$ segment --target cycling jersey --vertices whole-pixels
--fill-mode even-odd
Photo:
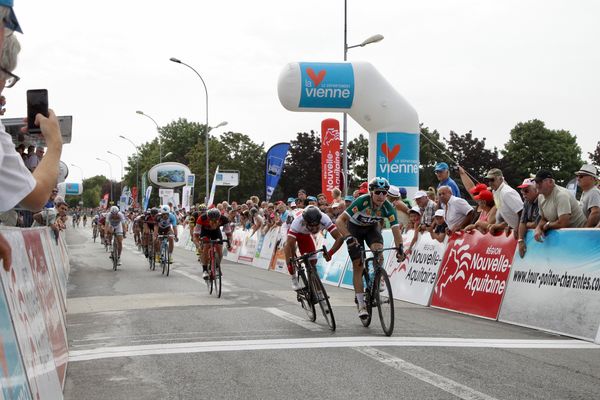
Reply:
[[[160,231],[161,230],[166,230],[170,228],[171,227],[175,227],[176,225],[176,221],[173,221],[174,217],[172,214],[169,214],[169,217],[165,219],[161,216],[160,216],[156,219],[156,223]]]
[[[197,219],[196,224],[201,226],[203,231],[204,230],[214,230],[218,229],[222,226],[226,225],[230,222],[228,218],[223,215],[222,214],[218,220],[217,219],[218,223],[216,228],[211,227],[211,221],[208,217],[206,213],[204,213]]]
[[[153,229],[154,225],[156,221],[156,216],[151,214],[150,214],[144,217],[144,223],[147,224],[150,229]]]
[[[398,220],[396,211],[392,204],[386,199],[380,208],[374,209],[370,194],[366,194],[356,198],[344,212],[349,215],[351,224],[366,227],[379,224],[385,218],[389,219],[390,226],[398,225]]]
[[[296,237],[299,234],[304,235],[308,235],[313,234],[308,230],[307,225],[302,214],[299,214],[293,221],[290,227],[288,232],[288,236]],[[329,216],[321,212],[321,218],[320,222],[319,231],[326,228],[330,233],[338,228],[332,222]]]
[[[125,218],[123,214],[120,212],[116,213],[118,214],[109,213],[106,219],[107,224],[109,224],[114,228],[115,228],[125,222]]]

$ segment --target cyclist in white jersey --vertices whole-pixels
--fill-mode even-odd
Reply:
[[[118,249],[118,265],[121,265],[120,258],[122,250],[122,240],[126,237],[125,220],[125,216],[119,210],[118,206],[112,206],[109,213],[106,214],[105,233],[108,243],[112,243],[112,236],[114,233],[117,237]],[[112,257],[112,254],[109,256]]]

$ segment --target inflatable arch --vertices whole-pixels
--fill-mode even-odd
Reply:
[[[420,128],[416,111],[384,78],[371,64],[366,62],[334,63],[294,62],[286,65],[280,75],[278,82],[278,94],[281,104],[290,111],[313,112],[346,112],[369,133],[368,179],[377,176],[387,177],[391,184],[406,188],[410,197],[419,188],[419,138]]]

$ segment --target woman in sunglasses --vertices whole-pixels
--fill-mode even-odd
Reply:
[[[345,211],[338,218],[336,224],[344,237],[351,236],[347,241],[348,251],[353,264],[353,283],[358,304],[358,314],[360,319],[368,317],[368,313],[364,296],[364,288],[362,278],[363,267],[361,259],[361,251],[360,246],[364,246],[364,241],[371,250],[382,249],[384,241],[381,232],[381,223],[386,217],[389,221],[397,251],[397,259],[403,259],[402,239],[396,211],[393,205],[386,199],[390,185],[387,179],[380,177],[375,177],[368,183],[369,193],[356,198]]]

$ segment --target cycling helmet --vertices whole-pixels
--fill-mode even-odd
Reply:
[[[321,211],[315,206],[309,206],[303,211],[302,215],[305,222],[309,225],[315,225],[319,223],[320,223],[322,216]]]
[[[164,205],[160,207],[160,213],[163,214],[170,213],[170,209],[168,205]]]
[[[211,208],[213,209],[208,210],[207,215],[208,219],[212,220],[216,220],[220,218],[221,214],[219,210],[215,208]]]
[[[157,215],[159,211],[156,207],[152,208],[150,211],[151,215]]]
[[[369,183],[369,191],[372,192],[376,190],[383,190],[388,191],[390,187],[390,185],[387,179],[382,177],[374,177]]]
[[[110,209],[110,213],[113,214],[117,214],[119,212],[119,208],[116,206],[112,206]]]
[[[205,211],[207,208],[205,204],[203,203],[199,205],[198,209],[201,211]]]

